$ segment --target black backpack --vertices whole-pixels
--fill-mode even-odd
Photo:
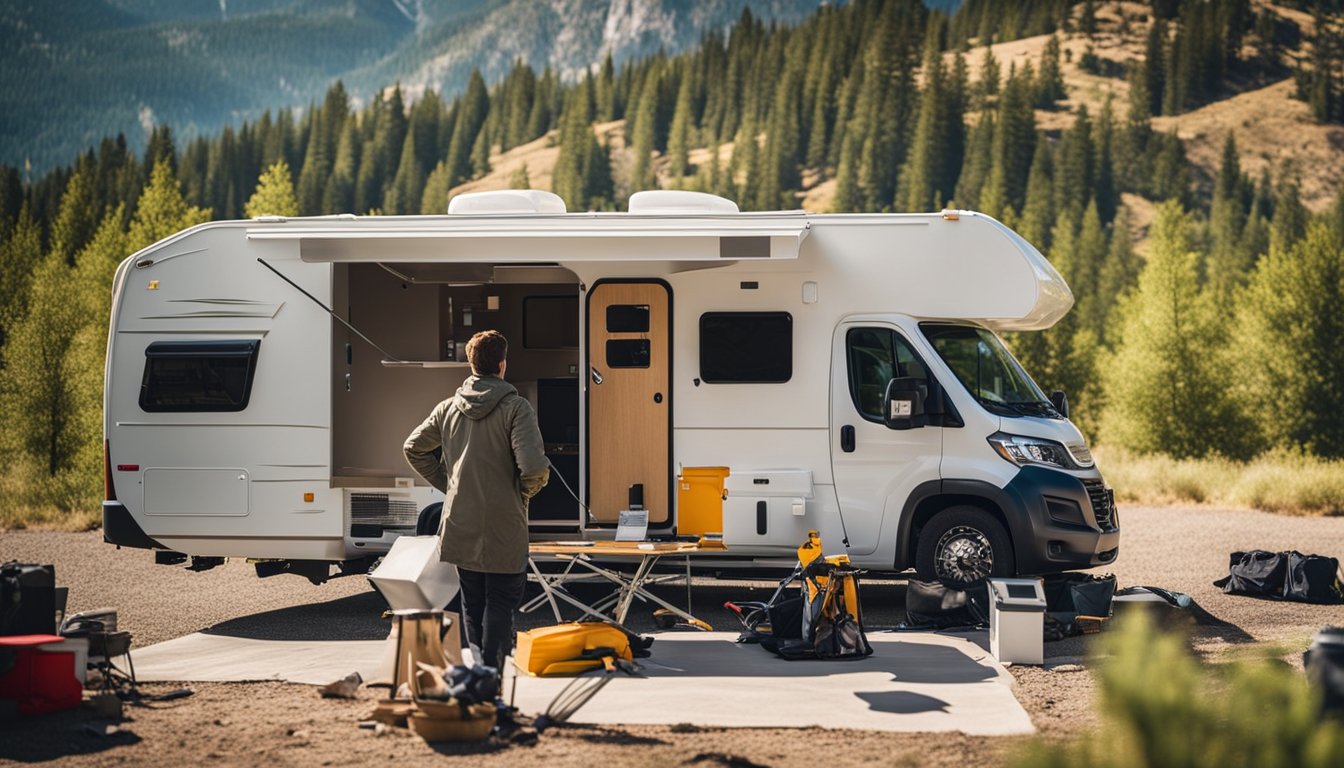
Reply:
[[[1243,595],[1271,599],[1323,604],[1344,604],[1344,585],[1339,578],[1339,563],[1336,558],[1318,555],[1305,555],[1297,551],[1269,552],[1262,549],[1243,552],[1235,552],[1230,555],[1229,575],[1215,582],[1226,594]]]

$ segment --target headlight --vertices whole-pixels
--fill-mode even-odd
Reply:
[[[988,442],[1002,458],[1016,465],[1021,466],[1032,464],[1050,466],[1066,469],[1076,469],[1080,468],[1063,445],[1054,441],[1038,438],[1006,434],[1000,432],[987,437]]]

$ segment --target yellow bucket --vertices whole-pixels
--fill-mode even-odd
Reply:
[[[725,499],[724,480],[730,474],[729,467],[685,467],[678,479],[678,507],[677,534],[682,535],[700,535],[708,533],[723,533],[723,503]]]

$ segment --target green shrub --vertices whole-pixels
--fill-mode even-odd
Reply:
[[[1161,766],[1225,768],[1275,766],[1337,766],[1344,751],[1344,726],[1318,720],[1318,694],[1308,686],[1301,672],[1270,658],[1205,667],[1191,656],[1181,635],[1156,631],[1146,615],[1140,613],[1122,622],[1104,642],[1104,652],[1110,655],[1098,674],[1100,723],[1096,731],[1063,743],[1037,739],[1016,759],[1017,766],[1089,766],[1093,768],[1132,768],[1142,766]]]

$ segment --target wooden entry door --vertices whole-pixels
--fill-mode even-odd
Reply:
[[[619,511],[629,508],[629,488],[640,483],[651,526],[667,526],[672,506],[670,452],[671,409],[670,288],[662,281],[617,281],[597,283],[589,293],[587,305],[587,480],[590,523],[615,524]]]

